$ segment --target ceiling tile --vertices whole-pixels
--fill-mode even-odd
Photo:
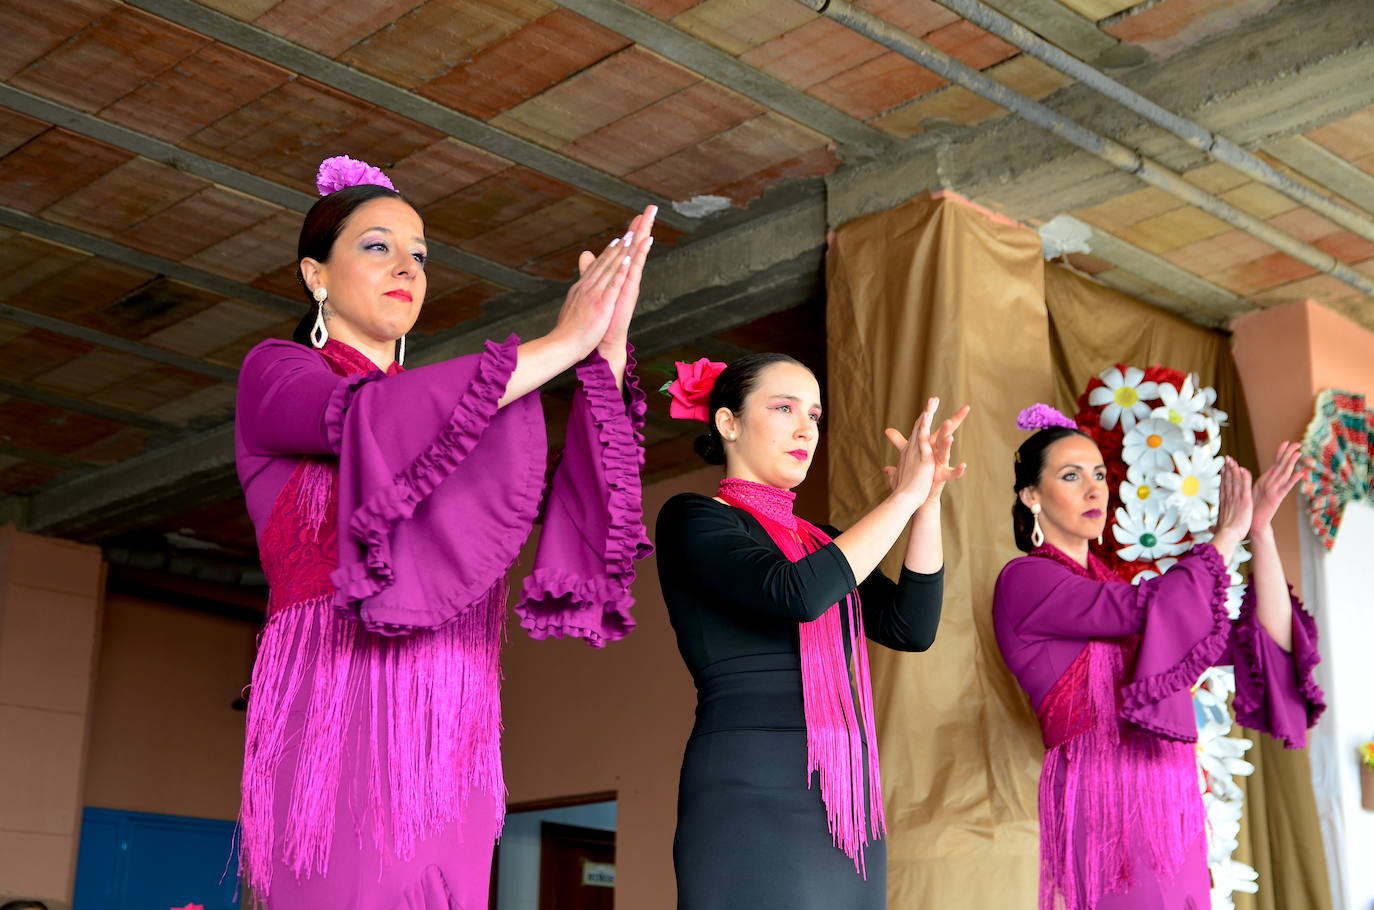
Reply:
[[[1018,52],[1016,48],[967,20],[961,19],[924,36],[922,40],[973,68],[981,70],[1015,56]]]
[[[50,128],[47,123],[8,110],[0,109],[0,157],[3,157]]]
[[[463,249],[514,267],[519,267],[555,251],[607,230],[627,227],[634,214],[627,209],[585,193],[580,193],[560,200],[465,243]]]
[[[216,42],[195,52],[103,110],[100,116],[113,122],[174,144],[178,143],[291,79],[291,72]]]
[[[866,120],[931,91],[945,84],[945,80],[923,67],[894,52],[886,52],[880,56],[811,87],[808,93],[855,118]]]
[[[9,80],[14,85],[87,112],[96,112],[129,93],[210,42],[208,38],[131,7],[120,6],[74,37],[27,66]]]
[[[737,56],[761,44],[817,18],[817,13],[795,0],[704,0],[673,18],[673,24],[683,31],[728,53]]]
[[[283,210],[278,207],[252,197],[216,186],[210,186],[148,218],[121,235],[121,243],[176,261],[180,261],[232,236]]]
[[[295,250],[303,216],[293,212],[274,215],[189,257],[184,263],[239,281],[249,282],[261,275],[295,261]]]
[[[116,8],[117,4],[108,0],[6,0],[0,7],[0,34],[6,35],[6,40],[0,43],[0,78],[8,79],[34,61],[39,59]]]
[[[341,60],[379,77],[407,88],[416,88],[439,77],[475,54],[556,8],[550,0],[428,0],[384,29],[342,55]]]
[[[1310,131],[1304,135],[1323,146],[1340,157],[1352,161],[1369,156],[1374,145],[1374,107],[1370,107],[1334,122]]]
[[[75,135],[64,130],[54,128],[36,137],[0,159],[0,203],[28,213],[36,213],[131,159],[132,154]]]
[[[418,89],[420,94],[474,117],[489,119],[542,92],[628,46],[629,40],[561,7],[545,15],[502,40],[480,51],[445,74]]]
[[[282,0],[256,18],[254,25],[329,57],[334,57],[363,39],[387,27],[417,6],[417,0],[370,0],[364,3],[341,3],[336,0]]]
[[[622,176],[707,139],[761,114],[763,110],[751,102],[711,83],[702,82],[667,97],[581,138],[559,150],[565,155],[617,176]]]
[[[804,89],[845,72],[885,53],[884,48],[854,31],[829,19],[818,18],[769,41],[760,44],[741,56],[741,60],[797,88]]]
[[[545,92],[492,119],[491,124],[551,148],[558,148],[701,80],[698,76],[639,47],[631,47],[612,56]]]
[[[474,238],[576,192],[572,187],[523,167],[512,167],[426,207],[424,215],[427,236],[455,244]]]
[[[422,209],[431,203],[511,167],[510,162],[453,139],[446,138],[419,150],[404,158],[388,169],[388,174],[405,198]]]
[[[210,186],[206,181],[144,158],[134,158],[87,184],[42,212],[45,219],[104,237],[121,235],[145,220]]]

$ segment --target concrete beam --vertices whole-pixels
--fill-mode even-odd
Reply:
[[[0,395],[24,399],[38,403],[119,423],[157,433],[180,431],[176,425],[129,411],[50,392],[31,386],[0,379]]]
[[[1265,145],[1261,150],[1310,180],[1332,191],[1367,212],[1374,215],[1374,177],[1368,174],[1316,143],[1300,135],[1294,135]]]
[[[51,222],[4,206],[0,206],[0,225],[64,246],[149,272],[213,293],[276,310],[288,315],[299,317],[305,311],[301,302],[212,273],[119,244],[94,235]]]
[[[895,137],[876,129],[692,36],[655,16],[619,0],[554,0],[562,6],[668,59],[768,108],[791,118],[859,152],[873,153],[896,145]]]
[[[235,48],[437,130],[452,137],[636,211],[650,204],[660,205],[661,221],[687,233],[695,230],[701,222],[673,212],[671,201],[538,145],[325,56],[258,27],[234,19],[191,0],[125,0],[130,5]]]
[[[113,123],[0,82],[0,105],[78,134],[131,152],[244,194],[302,213],[307,212],[320,197],[293,189]],[[545,290],[551,282],[431,239],[428,245],[429,256],[436,261],[516,291]]]
[[[1056,0],[982,0],[988,5],[1081,60],[1093,63],[1120,43],[1117,39],[1103,32],[1091,21]],[[1140,58],[1144,59],[1144,52],[1140,51]]]
[[[0,304],[0,318],[123,352],[231,383],[237,382],[237,371],[163,349],[63,321],[58,319],[5,304]]]

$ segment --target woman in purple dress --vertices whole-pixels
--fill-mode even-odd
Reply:
[[[532,637],[575,635],[598,647],[629,632],[633,562],[650,552],[641,519],[638,473],[644,400],[633,374],[626,337],[655,213],[649,209],[598,258],[587,252],[554,328],[540,338],[488,343],[484,352],[403,371],[404,338],[425,302],[424,223],[380,171],[347,159],[330,159],[320,167],[321,199],[306,216],[299,242],[300,278],[315,302],[293,341],[266,340],[247,355],[240,376],[236,422],[237,466],[272,592],[252,679],[243,780],[242,862],[246,880],[271,910],[469,910],[487,905],[492,845],[502,826],[505,793],[500,758],[499,650],[505,626],[506,577],[537,516],[544,522],[534,568],[515,609]],[[577,382],[564,453],[550,475],[537,388],[572,366]]]
[[[1324,706],[1310,671],[1318,660],[1315,625],[1288,591],[1269,521],[1297,479],[1298,446],[1285,443],[1273,465],[1251,489],[1249,473],[1229,458],[1223,472],[1219,520],[1210,542],[1197,545],[1167,573],[1132,587],[1092,554],[1088,543],[1104,532],[1108,494],[1103,457],[1093,441],[1057,412],[1016,452],[1014,526],[1017,546],[1030,555],[1010,561],[1000,574],[994,593],[994,626],[1003,658],[1029,696],[1040,722],[1046,751],[1040,786],[1041,873],[1039,906],[1044,910],[1199,910],[1210,907],[1204,816],[1195,757],[1196,728],[1190,688],[1209,665],[1235,664],[1237,691],[1234,704],[1237,720],[1298,748]],[[1237,621],[1229,620],[1225,604],[1230,556],[1247,535],[1253,550],[1253,575]]]

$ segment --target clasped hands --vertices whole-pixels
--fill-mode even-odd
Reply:
[[[894,428],[886,428],[885,435],[897,451],[897,464],[883,469],[892,492],[909,498],[920,506],[938,503],[946,483],[964,476],[967,468],[966,462],[952,467],[950,459],[955,433],[971,410],[968,404],[941,423],[935,432],[930,431],[939,405],[939,397],[931,397],[916,421],[909,439]]]
[[[1226,457],[1222,472],[1216,535],[1231,534],[1241,538],[1269,532],[1272,518],[1283,501],[1300,480],[1302,460],[1300,443],[1286,441],[1279,444],[1274,463],[1252,482],[1252,474],[1230,457]]]
[[[578,260],[579,278],[568,290],[552,334],[565,342],[579,359],[596,349],[610,362],[624,359],[629,325],[637,303],[645,260],[653,242],[651,232],[658,208],[651,205],[631,221],[627,233],[613,240],[599,256],[587,251],[582,252]]]

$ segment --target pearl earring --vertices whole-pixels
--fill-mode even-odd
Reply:
[[[1032,546],[1038,547],[1042,546],[1045,541],[1044,534],[1040,525],[1039,518],[1041,508],[1040,504],[1036,503],[1031,506],[1034,522],[1031,537]]]
[[[319,287],[314,290],[312,295],[317,304],[317,313],[315,322],[310,334],[310,339],[313,347],[317,349],[323,348],[327,342],[329,337],[323,314],[323,305],[328,296],[327,288]]]

